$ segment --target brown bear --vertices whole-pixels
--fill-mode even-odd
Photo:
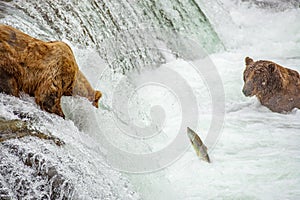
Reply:
[[[10,26],[0,24],[0,92],[12,95],[18,97],[21,92],[26,93],[34,97],[36,102],[42,110],[64,117],[64,114],[61,108],[60,101],[63,95],[67,96],[78,95],[88,98],[92,102],[94,106],[98,107],[98,101],[101,96],[100,91],[95,91],[91,86],[85,77],[80,71],[77,64],[71,48],[65,42],[57,41],[45,42],[34,38]]]
[[[244,83],[243,92],[245,96],[254,96],[254,95],[258,98],[262,105],[268,107],[271,111],[280,113],[284,112],[288,112],[295,108],[300,108],[300,77],[298,72],[294,70],[283,67],[273,62],[264,60],[255,61],[247,56],[245,59],[246,68],[244,72]]]

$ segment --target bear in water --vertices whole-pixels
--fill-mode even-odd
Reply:
[[[85,97],[91,101],[95,107],[98,107],[98,102],[101,96],[101,91],[95,91],[79,69],[72,51],[70,47],[65,42],[57,41],[45,42],[34,38],[10,26],[0,24],[0,92],[19,97],[21,91],[31,96],[35,97],[35,100],[42,110],[64,117],[64,114],[61,108],[60,102],[62,96],[73,96],[77,95]]]
[[[244,83],[243,92],[245,96],[254,96],[254,95],[258,98],[262,105],[268,107],[271,111],[280,113],[284,112],[288,112],[295,108],[300,108],[300,77],[298,72],[294,70],[283,67],[271,61],[260,60],[258,61],[252,61],[254,60],[246,56],[245,61],[246,67],[244,71]]]

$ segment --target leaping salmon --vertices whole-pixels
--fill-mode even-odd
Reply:
[[[193,147],[195,150],[198,157],[205,161],[209,163],[211,162],[209,156],[207,152],[207,148],[204,144],[200,138],[197,134],[197,133],[192,130],[191,128],[187,127],[187,134]]]

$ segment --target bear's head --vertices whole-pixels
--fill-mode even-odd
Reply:
[[[76,95],[87,98],[97,109],[98,107],[98,102],[102,95],[102,94],[100,91],[96,90],[93,89],[89,82],[80,70],[79,70],[77,74],[77,75],[73,90],[73,95]]]
[[[244,77],[243,75],[244,83],[243,92],[245,96],[252,96],[257,95],[255,96],[260,97],[266,94],[271,93],[272,93],[282,87],[281,73],[279,67],[274,63],[270,61],[258,61],[254,62],[252,58],[246,57],[245,60],[246,67],[244,71]]]

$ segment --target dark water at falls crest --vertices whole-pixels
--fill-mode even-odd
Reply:
[[[103,59],[113,68],[117,70],[126,71],[132,68],[141,68],[146,65],[157,65],[165,62],[165,58],[158,49],[157,41],[163,41],[164,47],[175,52],[185,44],[177,41],[176,33],[184,34],[188,37],[192,37],[204,47],[202,48],[209,53],[217,51],[222,48],[221,42],[201,9],[194,0],[150,0],[140,1],[128,0],[80,1],[66,1],[60,0],[56,1],[46,0],[33,1],[29,0],[18,0],[8,2],[4,1],[0,1],[1,17],[5,16],[8,18],[0,20],[4,23],[12,25],[36,37],[47,40],[57,40],[66,39],[74,45],[82,46],[82,48],[91,47],[95,48]]]

